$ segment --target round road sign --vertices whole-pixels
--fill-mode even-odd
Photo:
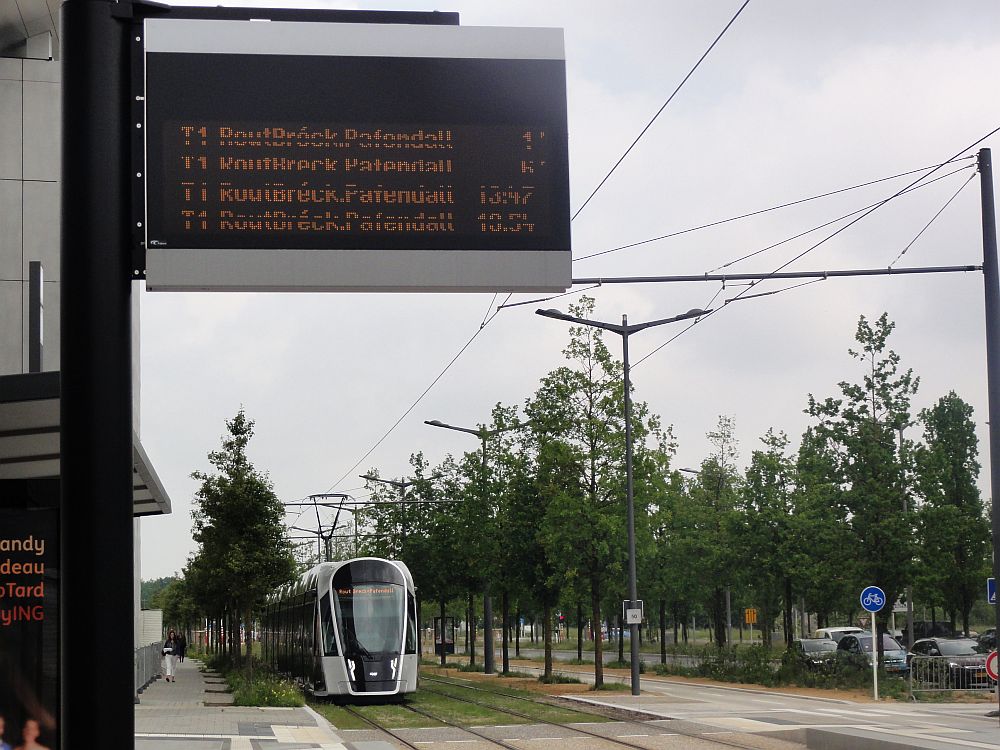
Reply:
[[[860,602],[862,606],[866,611],[874,613],[879,611],[885,606],[886,600],[884,592],[878,586],[867,586],[861,593],[860,598]]]
[[[989,677],[994,681],[998,680],[998,652],[995,650],[988,655],[986,662],[986,670]]]

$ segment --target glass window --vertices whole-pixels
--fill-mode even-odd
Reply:
[[[323,642],[324,654],[328,656],[338,656],[333,617],[329,593],[324,593],[321,599],[320,605],[321,619],[321,630],[323,637]]]
[[[415,600],[412,594],[407,593],[407,622],[405,654],[417,654],[417,618]]]
[[[347,656],[358,655],[369,659],[377,655],[398,654],[403,641],[404,590],[402,586],[390,583],[372,582],[361,582],[334,583],[335,610],[345,651]]]
[[[954,641],[942,640],[937,643],[942,656],[958,656],[975,655],[983,652],[978,647],[978,642],[970,640],[956,640]]]

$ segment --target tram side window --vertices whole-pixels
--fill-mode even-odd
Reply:
[[[406,638],[404,654],[417,654],[417,615],[414,595],[407,593],[407,619]]]
[[[323,644],[324,654],[328,656],[334,656],[338,655],[332,609],[331,605],[329,592],[323,594],[320,604],[321,620],[321,630],[323,637]]]

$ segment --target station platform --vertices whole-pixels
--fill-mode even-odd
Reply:
[[[178,665],[176,681],[169,683],[160,678],[146,688],[135,708],[135,750],[255,750],[265,744],[269,750],[351,750],[319,715],[308,708],[261,708],[232,706],[232,695],[224,694],[222,680],[202,673],[200,661],[188,659]]]

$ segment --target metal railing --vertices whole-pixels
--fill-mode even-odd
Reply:
[[[161,643],[157,642],[137,649],[134,653],[134,670],[135,680],[134,684],[135,694],[135,702],[139,703],[139,696],[145,688],[162,674],[162,664]]]
[[[962,691],[978,691],[989,692],[995,688],[997,682],[990,679],[985,668],[986,654],[980,657],[964,656],[957,657],[939,656],[913,656],[910,661],[909,682],[909,691],[911,695],[918,692]]]

